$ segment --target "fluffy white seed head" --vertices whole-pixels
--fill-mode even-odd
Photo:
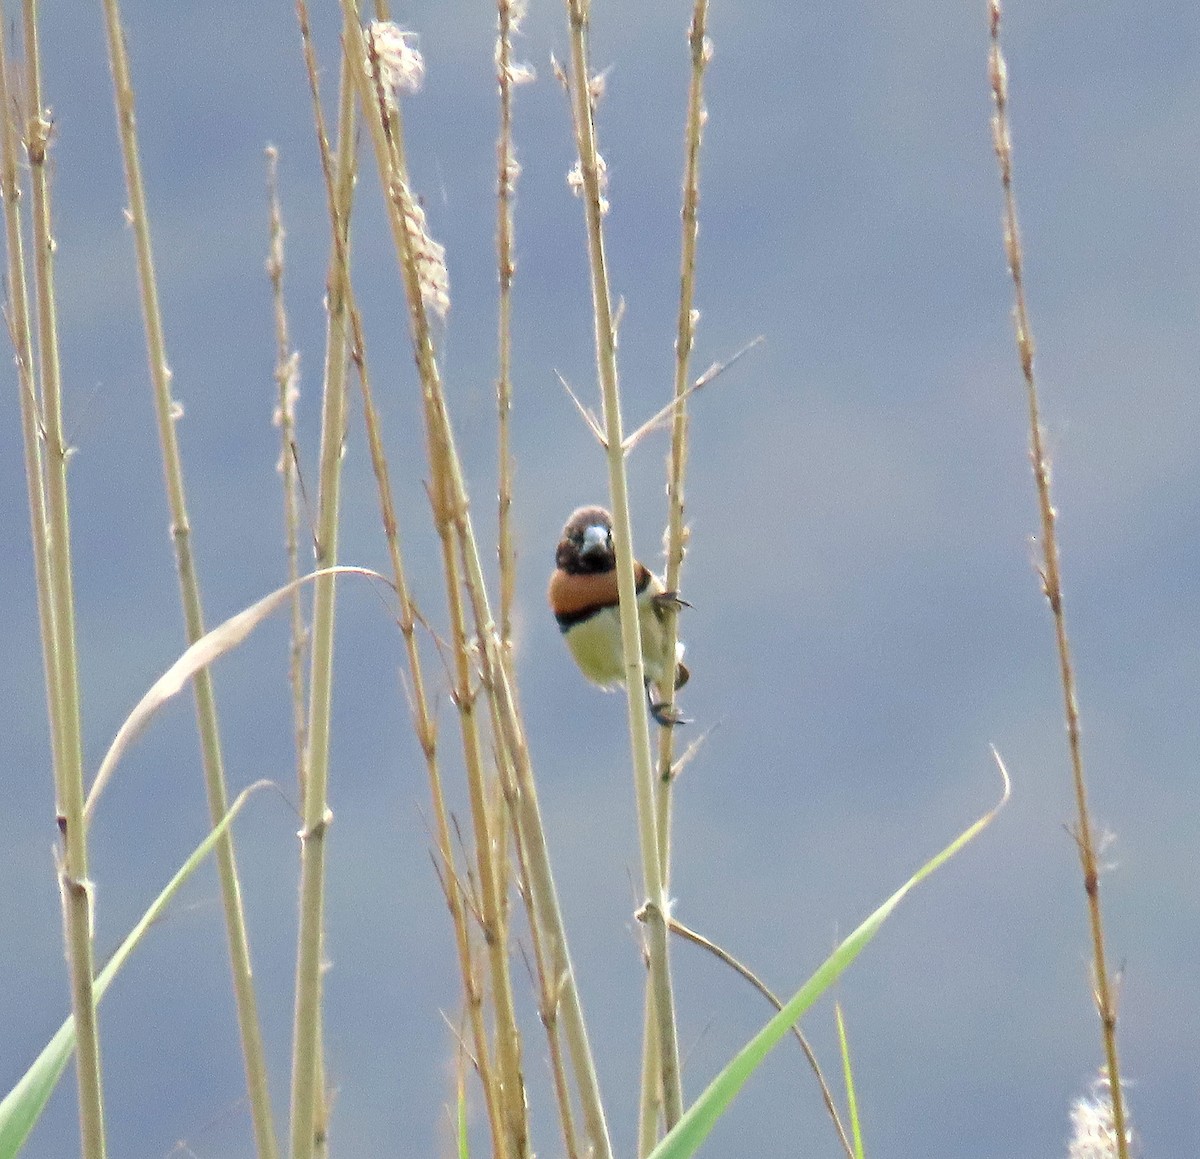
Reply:
[[[608,213],[609,203],[605,195],[608,187],[607,167],[604,158],[597,152],[597,173],[599,192],[600,211],[602,215]],[[577,197],[583,197],[585,190],[585,184],[581,164],[578,159],[567,176],[567,183],[573,194]]]
[[[1103,1073],[1092,1084],[1087,1096],[1077,1099],[1072,1106],[1070,1114],[1072,1133],[1068,1146],[1067,1159],[1118,1159],[1119,1152],[1117,1132],[1113,1122],[1112,1109],[1107,1075]],[[1126,1118],[1126,1143],[1132,1145],[1134,1136]]]
[[[377,67],[379,80],[390,100],[395,101],[401,93],[416,93],[422,87],[425,75],[424,59],[417,48],[417,34],[401,28],[392,21],[374,21],[366,29],[369,50],[368,68]]]

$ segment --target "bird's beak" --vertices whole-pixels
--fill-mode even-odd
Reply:
[[[581,555],[586,556],[595,553],[605,553],[608,549],[608,543],[609,533],[607,528],[599,524],[594,524],[585,528],[580,551]]]

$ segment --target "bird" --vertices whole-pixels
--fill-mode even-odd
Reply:
[[[587,506],[576,509],[565,524],[556,551],[556,566],[549,583],[548,600],[566,644],[584,677],[609,691],[626,682],[620,622],[618,584],[610,512],[599,506]],[[689,723],[667,705],[663,691],[664,681],[673,677],[675,690],[685,686],[691,673],[682,661],[683,645],[677,641],[673,665],[667,654],[666,618],[670,610],[690,606],[674,592],[667,591],[662,581],[636,559],[634,565],[646,691],[651,714],[661,727]]]

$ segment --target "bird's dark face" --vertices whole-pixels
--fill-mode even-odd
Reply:
[[[585,507],[576,510],[565,526],[556,553],[556,566],[569,574],[582,575],[608,572],[615,569],[615,555],[612,539],[612,524],[610,514],[601,507]]]

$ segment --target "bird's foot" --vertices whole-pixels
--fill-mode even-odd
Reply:
[[[690,603],[682,599],[676,591],[665,591],[651,596],[651,603],[661,610],[678,610],[691,607]]]
[[[668,728],[692,723],[692,721],[682,716],[678,709],[666,703],[656,703],[651,699],[649,706],[650,712],[655,721],[664,728]]]

